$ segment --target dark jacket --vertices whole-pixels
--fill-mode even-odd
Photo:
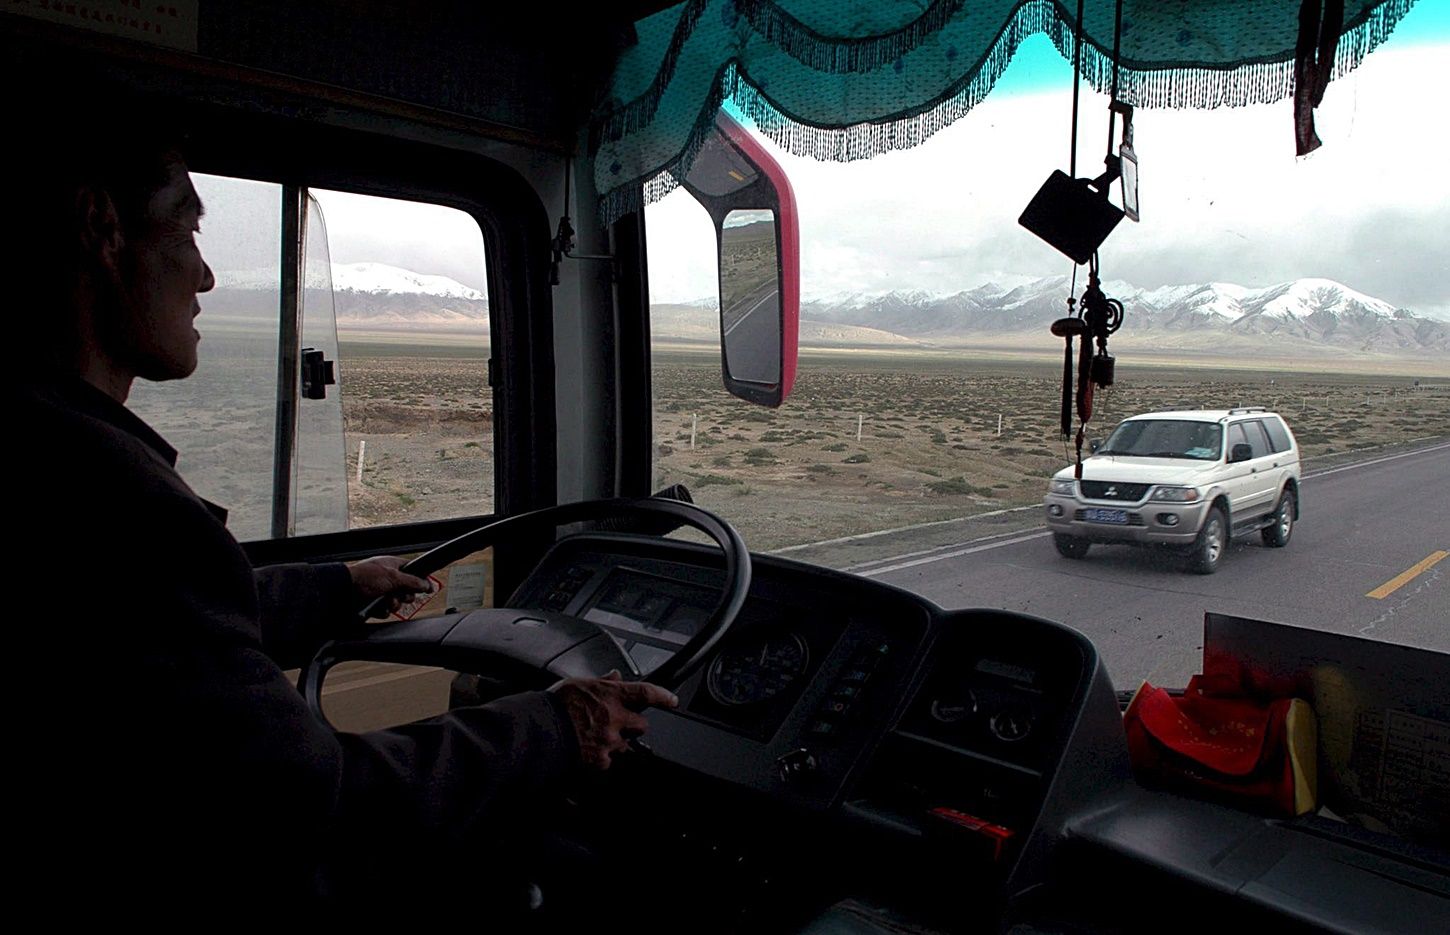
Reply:
[[[141,420],[98,390],[78,381],[60,386],[11,388],[8,410],[13,431],[11,492],[17,503],[10,538],[31,551],[15,576],[21,595],[44,583],[21,621],[10,667],[25,670],[10,710],[23,713],[19,757],[10,767],[23,778],[21,833],[10,852],[28,855],[37,880],[68,880],[78,891],[153,906],[220,898],[253,909],[339,892],[355,893],[369,879],[403,878],[485,830],[497,811],[564,776],[579,760],[573,728],[554,695],[527,693],[392,730],[361,734],[337,733],[313,717],[282,670],[302,663],[349,611],[350,579],[343,565],[287,565],[255,570],[215,513],[174,472],[175,452]]]

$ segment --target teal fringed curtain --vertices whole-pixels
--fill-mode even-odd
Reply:
[[[1077,2],[1069,0],[688,0],[637,23],[637,44],[626,51],[617,65],[608,99],[590,123],[600,217],[606,224],[663,196],[687,170],[718,108],[728,99],[764,133],[792,153],[844,162],[916,145],[963,115],[986,96],[1023,40],[1044,32],[1071,61]],[[1124,0],[1119,97],[1138,107],[1219,107],[1274,101],[1292,94],[1302,0]],[[1341,34],[1335,51],[1332,76],[1344,75],[1386,37],[1415,0],[1345,0]],[[1111,82],[1116,0],[1087,0],[1081,74],[1095,89],[1106,92]]]

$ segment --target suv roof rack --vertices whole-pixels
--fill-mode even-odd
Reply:
[[[1236,407],[1228,410],[1229,415],[1243,414],[1259,412],[1268,412],[1267,407],[1259,406],[1251,407]]]

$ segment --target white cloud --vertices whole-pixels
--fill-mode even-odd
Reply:
[[[1442,83],[1445,44],[1380,50],[1346,78],[1331,84],[1316,121],[1325,146],[1304,159],[1294,157],[1291,102],[1213,111],[1139,111],[1135,143],[1141,162],[1143,224],[1122,223],[1101,251],[1104,275],[1148,287],[1219,279],[1261,286],[1308,276],[1331,277],[1397,305],[1428,311],[1450,308],[1449,176],[1442,165],[1450,145],[1450,127],[1427,96]],[[773,150],[793,182],[801,217],[803,290],[807,296],[893,289],[950,292],[1005,278],[1064,274],[1071,263],[1018,226],[1016,217],[1052,169],[1066,169],[1071,97],[1067,84],[1054,92],[992,97],[918,148],[851,164],[823,163]],[[714,293],[716,276],[708,228],[687,233],[673,226],[693,202],[679,190],[649,210],[651,294],[677,300]],[[1106,141],[1106,98],[1085,91],[1082,98],[1078,176],[1098,175]]]

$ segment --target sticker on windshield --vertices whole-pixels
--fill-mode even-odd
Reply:
[[[1213,449],[1206,447],[1194,447],[1186,450],[1185,454],[1187,457],[1199,459],[1208,459],[1213,457],[1214,453]]]

